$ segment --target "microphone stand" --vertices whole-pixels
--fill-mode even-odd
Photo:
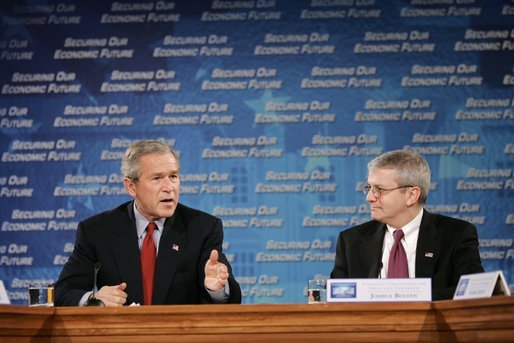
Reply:
[[[98,262],[94,264],[94,285],[92,294],[86,302],[84,306],[99,306],[101,307],[106,305],[100,300],[95,298],[95,294],[97,289],[97,276],[101,266]]]
[[[381,260],[380,260],[377,267],[377,278],[381,278],[381,271],[383,267],[383,264]]]
[[[379,260],[376,265],[371,271],[369,274],[368,278],[381,278],[381,271],[383,267],[383,264],[381,260]]]

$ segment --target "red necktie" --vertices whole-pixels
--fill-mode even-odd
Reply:
[[[153,289],[155,266],[156,258],[156,253],[155,244],[153,238],[153,232],[157,227],[155,223],[152,222],[148,224],[146,230],[147,232],[142,245],[141,250],[141,260],[143,283],[144,305],[151,305],[152,301]]]
[[[394,242],[390,253],[388,271],[388,278],[409,278],[408,266],[406,254],[403,246],[401,240],[404,234],[402,230],[396,230],[393,232]]]

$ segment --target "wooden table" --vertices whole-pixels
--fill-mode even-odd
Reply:
[[[21,306],[0,306],[0,342],[153,342],[312,342],[396,342],[400,341],[433,342],[449,341],[474,342],[514,342],[514,297],[500,296],[486,299],[408,303],[346,303],[311,305],[304,304],[266,305],[204,305],[103,308],[94,307],[40,308]]]

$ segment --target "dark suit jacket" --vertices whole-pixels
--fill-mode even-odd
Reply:
[[[416,251],[415,274],[417,278],[432,278],[432,300],[451,299],[461,275],[484,272],[481,262],[478,247],[478,238],[475,226],[465,221],[445,216],[430,213],[425,210],[421,221]],[[386,225],[374,220],[341,232],[337,241],[335,264],[331,274],[331,278],[377,278],[381,268],[382,250]]]
[[[99,290],[104,285],[112,286],[126,281],[127,287],[125,291],[128,295],[126,306],[133,302],[143,304],[142,277],[137,235],[133,206],[133,202],[128,202],[112,210],[98,214],[79,223],[74,251],[65,265],[55,286],[55,306],[77,306],[82,296],[93,288],[94,263],[101,263],[97,284]],[[229,282],[230,292],[229,303],[241,303],[241,293],[240,286],[233,277],[231,267],[222,251],[223,231],[220,219],[203,212],[178,204],[174,215],[166,220],[160,241],[156,266],[153,297],[153,304],[195,304],[212,302],[210,297],[204,286],[204,268],[212,249],[216,249],[220,252],[219,261],[228,267],[230,275]],[[171,247],[178,246],[178,251]]]

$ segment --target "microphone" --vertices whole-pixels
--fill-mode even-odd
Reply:
[[[373,267],[369,274],[368,278],[381,278],[381,271],[383,267],[383,264],[381,260],[379,260],[376,265],[374,269]]]
[[[383,263],[382,260],[378,260],[380,261],[377,264],[377,271],[376,276],[377,274],[376,278],[381,278],[381,271],[383,267]]]
[[[97,276],[99,271],[102,265],[98,262],[97,261],[94,265],[94,285],[92,293],[89,298],[86,302],[84,306],[105,306],[105,304],[100,300],[95,298],[95,294],[97,290]]]

